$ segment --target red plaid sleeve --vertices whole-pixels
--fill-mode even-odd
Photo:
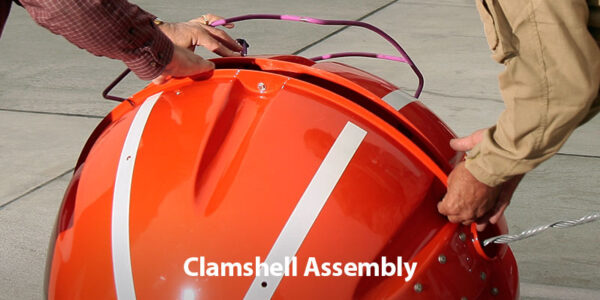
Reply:
[[[140,78],[146,80],[152,79],[160,75],[173,56],[173,44],[153,23],[155,16],[124,0],[21,0],[21,2],[35,21],[52,32],[61,35],[74,44],[98,56],[104,56],[121,60]]]
[[[5,0],[0,0],[0,38],[7,19],[9,14],[12,2],[13,1]]]

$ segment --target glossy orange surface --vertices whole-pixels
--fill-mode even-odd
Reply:
[[[407,283],[403,277],[284,277],[272,299],[392,299],[489,298],[493,286],[501,291],[494,299],[515,299],[518,293],[518,274],[510,249],[486,260],[476,252],[469,229],[449,223],[436,211],[436,204],[445,194],[446,174],[458,154],[436,144],[447,143],[452,134],[441,121],[430,123],[432,113],[420,106],[405,114],[394,110],[381,99],[382,89],[394,87],[388,83],[380,89],[357,81],[362,73],[339,65],[336,72],[330,72],[301,58],[285,56],[276,58],[215,59],[218,69],[211,79],[197,82],[190,79],[173,80],[162,86],[149,86],[118,106],[99,126],[84,149],[60,213],[55,247],[52,256],[48,290],[49,299],[116,299],[111,250],[111,222],[112,200],[119,158],[127,132],[139,107],[149,96],[163,92],[148,119],[137,154],[132,182],[129,226],[131,263],[137,299],[178,299],[190,293],[197,299],[242,299],[254,277],[188,277],[183,270],[184,261],[191,256],[202,256],[213,262],[250,262],[257,256],[266,257],[294,208],[344,125],[349,121],[368,132],[296,254],[302,274],[305,261],[311,256],[321,261],[368,262],[400,256],[418,264],[414,277]],[[443,253],[448,261],[441,265],[437,258]],[[421,293],[414,290],[416,282],[423,286]],[[487,274],[487,280],[480,279],[481,271]]]

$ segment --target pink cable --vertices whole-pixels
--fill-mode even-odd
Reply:
[[[374,53],[364,52],[342,52],[336,53],[328,54],[311,58],[310,59],[314,61],[318,61],[328,59],[344,57],[367,57],[381,59],[394,61],[407,63],[406,58],[402,57],[387,55]]]
[[[375,32],[388,41],[397,51],[401,53],[402,57],[371,53],[361,52],[348,52],[329,54],[313,58],[315,61],[332,58],[339,57],[358,56],[367,57],[397,61],[406,63],[410,66],[417,76],[419,81],[419,84],[414,96],[418,98],[422,91],[424,83],[424,79],[420,71],[400,45],[390,36],[380,29],[370,24],[358,21],[336,20],[326,20],[300,16],[290,15],[260,14],[249,14],[215,21],[211,25],[215,27],[223,25],[227,23],[232,23],[240,21],[256,19],[263,19],[280,20],[304,22],[321,25],[335,25],[356,26],[365,28]]]

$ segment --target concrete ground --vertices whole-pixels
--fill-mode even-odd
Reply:
[[[100,92],[124,67],[121,62],[92,56],[34,24],[23,9],[14,6],[0,43],[0,176],[0,299],[42,299],[42,283],[47,244],[56,213],[76,159],[87,137],[99,121],[116,104],[101,99]],[[196,17],[206,12],[227,16],[251,13],[286,13],[334,19],[364,20],[382,28],[398,40],[424,73],[426,82],[421,100],[443,119],[460,135],[491,125],[503,108],[495,77],[503,68],[491,60],[473,0],[368,0],[332,0],[326,1],[254,0],[251,7],[244,1],[196,1],[186,0],[172,1],[138,0],[133,2],[166,20],[182,21]],[[564,219],[576,218],[600,209],[600,139],[600,117],[578,130],[556,156],[526,176],[514,197],[507,215],[512,233],[537,225]],[[600,299],[600,222],[570,229],[556,230],[512,245],[520,270],[522,299]],[[338,51],[365,51],[395,53],[382,40],[361,30],[311,26],[306,24],[265,21],[242,22],[230,32],[233,37],[245,37],[252,45],[250,53],[299,53],[307,56]],[[407,66],[364,59],[346,59],[342,61],[373,72],[408,90],[417,85]],[[138,90],[145,84],[132,77],[120,86],[115,94],[128,95]]]

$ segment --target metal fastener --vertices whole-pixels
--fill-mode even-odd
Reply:
[[[463,232],[462,231],[459,235],[459,239],[464,242],[465,240],[466,242],[466,234]]]
[[[447,262],[447,257],[443,254],[442,254],[438,256],[438,259],[439,263],[444,264]]]
[[[175,93],[176,95],[180,95],[182,93],[181,90],[177,90]]]
[[[423,288],[422,284],[420,283],[416,283],[414,286],[414,291],[418,293],[422,292]]]
[[[481,272],[480,276],[481,280],[486,280],[487,276],[488,275],[484,272]]]
[[[462,298],[461,296],[461,300],[468,300],[468,298],[463,296]]]
[[[257,87],[260,93],[264,93],[266,90],[266,86],[263,82],[259,82]]]
[[[493,296],[497,296],[499,293],[499,292],[498,288],[495,287],[491,289],[491,293]]]

